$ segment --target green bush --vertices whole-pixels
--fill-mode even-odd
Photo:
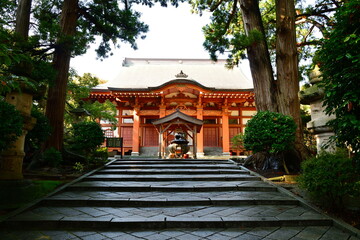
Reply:
[[[33,107],[31,112],[31,116],[37,119],[36,124],[32,130],[30,130],[26,136],[26,140],[27,142],[33,150],[41,148],[40,147],[41,143],[45,142],[50,135],[51,133],[51,127],[48,119],[40,110],[35,107]]]
[[[73,130],[72,128],[70,140],[71,145],[69,146],[70,150],[83,155],[89,157],[94,154],[96,150],[104,141],[104,134],[99,124],[95,122],[81,122],[73,125]]]
[[[290,116],[286,116],[282,114],[273,112],[266,111],[262,111],[257,113],[254,117],[247,122],[247,124],[244,135],[244,146],[247,150],[251,150],[255,153],[259,152],[278,153],[290,149],[293,145],[295,138],[296,124]]]
[[[231,138],[232,147],[236,149],[241,149],[243,147],[244,143],[244,134],[240,133]]]
[[[45,163],[46,164],[52,167],[56,167],[60,165],[62,161],[62,156],[60,152],[54,148],[53,147],[44,151],[43,155],[43,159]]]
[[[360,194],[360,178],[352,164],[352,160],[348,158],[345,152],[337,151],[339,152],[333,153],[322,152],[319,156],[307,160],[302,163],[302,173],[298,178],[299,186],[307,190],[314,199],[322,201],[325,207],[338,208],[342,208],[342,203],[344,195],[349,195],[356,196]]]
[[[100,148],[96,149],[96,150],[91,157],[90,161],[91,163],[92,164],[96,166],[100,166],[104,164],[108,161],[108,150],[105,146],[105,148]]]
[[[9,147],[11,143],[15,142],[18,137],[22,135],[23,122],[23,118],[20,112],[16,110],[14,106],[4,101],[0,101],[0,137],[1,135],[0,142],[0,152],[1,152]]]

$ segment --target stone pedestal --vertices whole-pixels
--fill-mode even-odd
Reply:
[[[313,133],[316,140],[317,146],[317,151],[318,153],[322,151],[334,152],[336,148],[336,146],[330,142],[330,136],[334,136],[334,132],[332,130],[327,124],[330,120],[334,119],[334,116],[325,115],[324,108],[322,105],[324,103],[320,100],[316,100],[310,104],[311,112],[311,121],[307,123],[307,127],[311,133]]]
[[[7,102],[15,106],[18,111],[20,111],[24,119],[23,134],[6,150],[1,153],[0,162],[0,179],[5,180],[19,180],[23,178],[22,171],[23,159],[25,155],[24,149],[25,137],[28,131],[32,129],[36,123],[36,119],[32,118],[31,116],[32,98],[32,94],[15,92],[7,94],[6,99]]]
[[[323,103],[322,99],[324,95],[323,89],[319,87],[319,83],[322,79],[321,74],[318,67],[314,67],[316,68],[311,72],[310,76],[310,82],[312,86],[300,92],[300,99],[302,104],[310,105],[311,113],[311,121],[307,123],[307,127],[311,133],[313,133],[316,140],[317,146],[317,152],[325,151],[332,152],[336,149],[335,145],[329,141],[331,136],[335,135],[334,134],[331,128],[326,124],[331,120],[336,117],[332,115],[330,116],[325,113],[325,108],[323,107]]]
[[[229,156],[230,157],[231,156],[230,152],[224,152],[223,151],[222,156]]]
[[[139,152],[131,152],[131,156],[139,156]]]

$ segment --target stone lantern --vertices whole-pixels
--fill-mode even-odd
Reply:
[[[33,96],[33,92],[25,87],[23,87],[21,92],[16,92],[16,91],[6,94],[6,101],[11,104],[22,114],[24,120],[23,133],[12,145],[1,153],[0,164],[0,180],[18,180],[23,179],[22,168],[23,163],[23,159],[25,155],[24,149],[25,137],[28,131],[34,127],[36,123],[36,119],[31,116],[31,112]]]
[[[301,104],[310,105],[311,113],[311,121],[307,123],[307,127],[311,133],[315,136],[317,147],[317,152],[325,151],[332,152],[335,150],[335,144],[329,142],[330,137],[334,136],[334,133],[331,127],[327,126],[327,123],[336,117],[333,115],[328,116],[325,112],[325,107],[323,106],[323,102],[324,90],[318,85],[322,80],[321,74],[317,65],[314,69],[309,75],[311,86],[303,91],[300,92],[300,100]]]

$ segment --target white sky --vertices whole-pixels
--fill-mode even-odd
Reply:
[[[120,49],[115,50],[114,55],[102,61],[96,59],[95,47],[90,48],[85,55],[77,57],[71,60],[71,66],[77,70],[78,74],[91,73],[104,80],[111,80],[116,77],[120,70],[122,61],[125,57],[140,58],[193,58],[208,59],[209,55],[204,49],[202,45],[204,40],[202,29],[203,26],[210,22],[209,18],[210,14],[204,14],[201,18],[199,15],[191,13],[191,5],[184,3],[177,8],[170,6],[166,8],[155,6],[151,8],[140,6],[135,8],[142,13],[142,21],[149,25],[149,30],[144,40],[137,39],[138,50],[132,50],[129,44],[122,43]],[[251,78],[247,61],[242,68],[244,73]]]

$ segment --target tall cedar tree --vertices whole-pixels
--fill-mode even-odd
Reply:
[[[82,2],[78,0],[64,0],[62,4],[60,23],[60,32],[56,44],[53,61],[53,65],[57,73],[56,79],[53,85],[49,87],[46,109],[46,116],[48,117],[53,130],[52,134],[46,144],[46,148],[53,147],[61,151],[63,144],[63,128],[66,92],[68,80],[68,76],[70,61],[77,42],[82,41],[77,35],[80,32],[87,32],[89,41],[93,41],[95,35],[102,35],[103,41],[97,51],[99,57],[106,57],[111,48],[108,41],[112,41],[114,44],[119,40],[129,42],[132,47],[136,49],[135,41],[140,34],[148,31],[148,26],[138,21],[139,14],[130,10],[129,1],[124,1],[125,10],[120,10],[117,0],[105,0],[90,2],[86,1]],[[82,25],[78,25],[81,17]],[[82,27],[87,29],[77,29]]]
[[[258,111],[272,111],[292,116],[298,126],[296,134],[295,146],[300,162],[304,157],[307,152],[303,143],[302,125],[300,115],[300,104],[298,98],[299,85],[298,66],[298,58],[296,46],[295,15],[295,4],[294,0],[277,0],[274,6],[276,9],[276,29],[271,30],[276,36],[276,79],[273,72],[270,53],[267,38],[269,34],[265,32],[264,24],[260,9],[258,0],[211,1],[198,0],[193,2],[193,6],[200,10],[209,9],[213,12],[212,19],[212,23],[204,28],[206,38],[204,46],[216,60],[216,54],[228,52],[229,56],[228,62],[230,66],[237,64],[240,59],[244,57],[244,50],[246,49],[254,84],[255,100]]]

